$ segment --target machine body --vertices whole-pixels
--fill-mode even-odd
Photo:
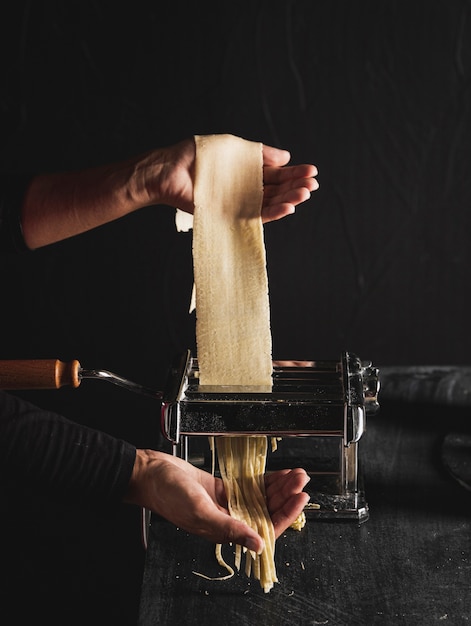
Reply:
[[[351,353],[343,353],[339,361],[278,361],[273,363],[272,385],[267,387],[245,386],[205,386],[199,384],[198,360],[187,351],[171,368],[162,400],[162,430],[173,445],[175,454],[206,469],[213,464],[208,438],[220,436],[250,436],[265,435],[271,437],[274,443],[267,459],[267,471],[285,467],[304,467],[312,479],[307,487],[311,497],[305,512],[310,517],[352,519],[364,522],[368,517],[368,509],[362,484],[358,454],[358,446],[366,427],[366,416],[377,411],[379,407],[377,399],[379,384],[378,370]]]

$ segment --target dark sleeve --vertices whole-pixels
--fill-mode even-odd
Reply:
[[[2,482],[21,484],[52,495],[103,504],[121,502],[128,486],[135,460],[136,450],[134,446],[104,433],[72,422],[52,412],[43,410],[11,394],[0,392],[0,474]]]
[[[20,211],[24,195],[33,176],[27,175],[0,174],[0,250],[2,253],[15,251],[24,251],[28,249],[25,244],[23,236],[21,224]]]

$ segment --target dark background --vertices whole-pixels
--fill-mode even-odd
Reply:
[[[291,150],[293,162],[312,162],[318,166],[320,190],[290,218],[265,226],[275,358],[337,358],[346,349],[380,365],[469,364],[468,289],[470,281],[471,129],[471,2],[464,0],[322,0],[206,2],[58,2],[13,2],[0,8],[1,49],[0,66],[0,168],[7,172],[33,172],[78,169],[116,160],[196,134],[227,132]],[[172,357],[193,343],[194,319],[187,314],[191,285],[191,234],[176,234],[171,207],[151,207],[111,225],[9,262],[1,268],[0,347],[2,358],[78,358],[85,367],[108,369],[159,390]],[[9,494],[17,512],[9,527],[7,543],[14,546],[10,577],[23,598],[34,592],[37,609],[52,617],[64,607],[104,616],[111,623],[134,623],[143,557],[139,534],[139,512],[132,509],[96,513],[63,506],[31,495]],[[142,446],[160,446],[157,403],[95,381],[85,381],[78,390],[24,394],[38,403]],[[62,623],[73,623],[70,612]]]

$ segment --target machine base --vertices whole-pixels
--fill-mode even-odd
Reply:
[[[310,500],[305,509],[306,520],[350,521],[358,523],[362,523],[368,520],[369,516],[369,510],[364,491],[362,490],[352,493],[342,494],[338,488],[338,478],[335,476],[328,477],[328,476],[311,475],[311,480],[305,489],[310,495]],[[323,482],[321,488],[315,483],[320,480]]]
[[[311,478],[305,490],[310,496],[310,501],[305,509],[306,519],[315,520],[350,521],[362,524],[369,519],[369,510],[365,495],[360,467],[357,468],[357,491],[348,491],[345,486],[345,474],[342,470],[342,445],[338,438],[285,438],[277,443],[277,451],[268,450],[266,472],[287,468],[303,467]],[[182,456],[193,464],[207,471],[212,471],[212,458],[206,438],[192,437],[186,439],[186,453]],[[215,473],[219,476],[217,466]]]

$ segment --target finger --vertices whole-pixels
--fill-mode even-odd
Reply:
[[[297,468],[284,473],[278,472],[267,475],[265,481],[268,507],[271,515],[275,514],[284,507],[286,502],[292,497],[300,493],[311,479],[302,468]]]
[[[263,170],[264,184],[279,184],[290,179],[305,178],[312,178],[318,175],[317,167],[311,164],[302,164],[298,165],[285,167],[275,167],[265,166]]]
[[[285,503],[282,508],[271,516],[274,528],[275,538],[278,538],[286,529],[290,527],[302,512],[309,500],[309,495],[303,492],[293,496],[288,500]]]
[[[279,204],[291,204],[295,206],[301,203],[306,201],[310,198],[311,194],[307,188],[303,187],[298,187],[293,189],[288,189],[282,193],[273,196],[264,200],[264,205],[269,206],[275,206]]]
[[[263,161],[264,165],[279,167],[286,165],[289,161],[291,157],[290,153],[286,150],[280,149],[265,145],[263,145]]]
[[[274,491],[284,492],[286,495],[290,495],[291,491],[296,490],[300,491],[307,485],[311,478],[303,468],[295,468],[293,469],[285,469],[265,474],[265,484],[267,495],[268,496]]]
[[[281,219],[295,213],[295,206],[291,204],[286,203],[284,204],[280,204],[268,207],[265,207],[262,211],[262,221],[264,224]]]
[[[316,178],[306,177],[299,177],[295,178],[290,178],[283,182],[275,184],[264,184],[264,199],[276,197],[286,192],[296,189],[306,189],[311,192],[316,190],[319,188],[319,184]]]
[[[190,517],[187,522],[180,524],[181,528],[217,544],[237,544],[247,548],[250,550],[260,554],[264,547],[264,542],[262,538],[258,533],[243,522],[232,517],[227,513],[221,511],[216,508],[209,507],[204,510],[203,506],[198,513],[198,520],[195,515]]]
[[[231,522],[231,526],[229,528],[229,532],[226,542],[243,546],[257,554],[261,554],[265,546],[264,541],[260,535],[246,524],[240,521],[230,518]]]
[[[310,192],[306,189],[302,188],[302,189],[291,190],[287,192],[283,196],[271,198],[262,208],[262,219],[263,223],[277,220],[294,213],[297,205],[304,202],[310,198]]]

